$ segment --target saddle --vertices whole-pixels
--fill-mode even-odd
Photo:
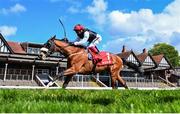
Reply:
[[[91,54],[93,63],[97,66],[111,65],[113,64],[112,59],[112,57],[111,57],[109,52],[101,51],[97,54],[91,53],[89,54]]]

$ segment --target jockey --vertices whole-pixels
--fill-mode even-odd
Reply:
[[[83,45],[83,46],[87,43],[88,43],[86,47],[87,47],[88,51],[91,52],[92,55],[96,55],[97,58],[95,58],[95,62],[101,61],[102,60],[100,56],[98,56],[99,51],[96,46],[102,39],[102,37],[98,34],[97,33],[90,30],[86,28],[80,24],[78,24],[74,26],[74,30],[76,33],[78,37],[77,38],[75,42],[74,41],[74,45]]]

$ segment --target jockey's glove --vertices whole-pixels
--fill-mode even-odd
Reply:
[[[74,42],[69,42],[69,45],[74,45]]]
[[[74,45],[78,45],[77,42],[74,42]]]

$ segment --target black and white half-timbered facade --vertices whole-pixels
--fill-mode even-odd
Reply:
[[[147,53],[146,49],[143,49],[143,52],[141,54],[137,55],[137,57],[141,63],[141,67],[145,70],[147,71],[148,70],[153,69],[157,67],[156,63],[152,57],[149,53]]]
[[[7,43],[1,34],[0,35],[0,52],[3,53],[9,53],[13,51],[7,46],[8,44]]]
[[[136,65],[136,66],[141,67],[141,64],[139,60],[135,54],[132,50],[128,51],[126,51],[125,46],[123,46],[122,53],[117,54],[119,57],[126,61],[131,62]],[[125,65],[124,64],[123,72],[122,70],[122,75],[126,77],[130,77],[136,75],[134,70]]]
[[[121,58],[131,62],[135,64],[140,67],[144,71],[142,76],[142,73],[141,75],[134,71],[132,70],[134,69],[128,69],[128,68],[126,65],[122,72],[123,77],[128,81],[130,80],[131,82],[136,81],[145,82],[157,81],[162,80],[164,81],[170,81],[170,79],[169,77],[169,80],[167,78],[168,76],[171,77],[172,75],[172,73],[169,73],[173,68],[171,64],[168,60],[164,55],[159,55],[153,56],[149,54],[146,50],[147,49],[143,49],[143,52],[140,54],[135,54],[132,50],[130,51],[126,51],[125,46],[123,46],[122,52],[118,54],[117,55],[121,57]],[[174,80],[173,82],[175,82]]]

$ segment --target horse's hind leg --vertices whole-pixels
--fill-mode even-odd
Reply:
[[[122,78],[120,75],[120,72],[122,68],[120,66],[119,68],[119,64],[118,66],[112,66],[110,70],[112,79],[112,88],[115,88],[115,82],[117,79],[120,84],[121,82],[121,84],[124,88],[128,89],[128,87],[126,83]]]
[[[116,60],[116,64],[112,65],[114,66],[110,68],[112,68],[111,73],[112,71],[115,78],[116,76],[116,80],[117,79],[119,83],[121,83],[122,86],[126,89],[128,89],[128,87],[125,81],[126,80],[123,80],[120,74],[120,72],[123,68],[123,62],[121,58],[120,60],[120,58],[116,56],[114,60],[115,62]]]
[[[115,72],[111,74],[112,80],[112,88],[115,89],[115,83],[117,79],[119,83],[121,83],[122,86],[126,89],[128,89],[128,87],[125,81],[120,77],[119,72]]]
[[[128,89],[128,87],[126,83],[119,74],[117,77],[117,80],[122,84],[125,89]]]
[[[111,83],[112,89],[113,89],[117,88],[115,86],[116,78],[111,75]]]

